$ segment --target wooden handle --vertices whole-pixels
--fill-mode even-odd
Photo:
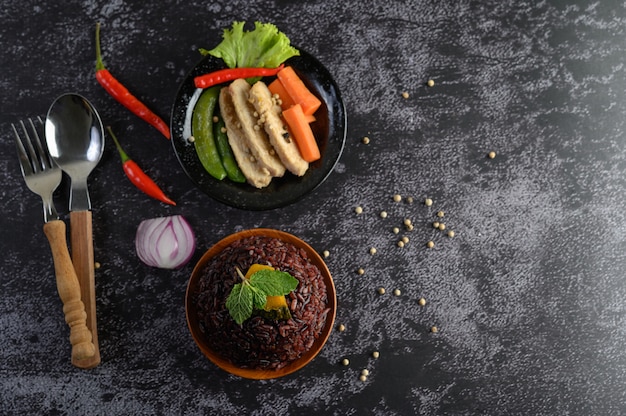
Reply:
[[[86,325],[86,313],[81,297],[80,288],[67,246],[66,239],[66,230],[65,223],[59,220],[49,221],[44,226],[44,231],[49,241],[53,257],[56,277],[57,289],[62,302],[66,321],[70,328],[70,341],[72,345],[72,363],[94,356],[96,348],[92,342],[92,335]]]
[[[70,214],[70,243],[73,263],[80,287],[81,294],[81,298],[85,306],[87,327],[91,331],[92,339],[95,349],[95,353],[92,357],[84,359],[76,363],[84,368],[89,368],[97,366],[100,362],[100,357],[97,330],[95,286],[94,258],[92,228],[92,215],[91,211],[72,211]]]

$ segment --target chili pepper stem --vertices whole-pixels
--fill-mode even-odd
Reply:
[[[95,38],[96,58],[96,71],[97,71],[105,69],[105,66],[103,61],[102,58],[100,42],[100,24],[98,21],[96,24]]]
[[[107,126],[107,130],[109,134],[113,140],[121,158],[122,163],[125,163],[130,160],[130,158],[123,149],[120,144],[117,138],[113,132],[110,126]]]

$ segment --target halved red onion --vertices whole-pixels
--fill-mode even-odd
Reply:
[[[135,242],[136,250],[138,257],[146,264],[153,267],[168,269],[174,269],[182,267],[189,262],[195,250],[195,236],[191,227],[184,217],[179,215],[144,220],[140,223],[137,230]]]

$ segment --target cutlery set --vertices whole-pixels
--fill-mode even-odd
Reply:
[[[87,178],[100,160],[104,146],[104,133],[102,123],[97,112],[88,100],[78,94],[66,94],[57,98],[50,107],[45,121],[40,118],[27,120],[12,125],[21,171],[28,188],[42,198],[44,215],[44,232],[49,241],[53,258],[58,293],[63,303],[65,319],[70,329],[70,341],[72,346],[71,361],[74,366],[87,369],[97,366],[100,362],[97,332],[91,204],[88,191]],[[71,181],[69,206],[70,210],[70,237],[71,257],[67,246],[66,225],[59,217],[53,202],[53,193],[61,182],[63,172],[67,173]]]

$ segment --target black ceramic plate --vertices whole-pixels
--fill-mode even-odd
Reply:
[[[296,72],[311,91],[321,100],[322,104],[315,114],[316,120],[311,125],[320,149],[321,156],[320,160],[313,162],[304,176],[298,177],[288,172],[281,178],[274,178],[268,187],[258,189],[246,183],[242,184],[225,179],[220,181],[209,175],[204,169],[196,153],[194,145],[188,141],[191,131],[191,117],[194,106],[202,90],[196,89],[193,80],[195,76],[225,68],[223,60],[210,56],[203,58],[188,75],[180,87],[173,106],[171,121],[171,140],[178,159],[185,172],[200,189],[215,199],[224,203],[238,208],[252,210],[265,210],[285,206],[296,201],[319,186],[329,176],[340,157],[345,143],[347,125],[345,108],[338,88],[327,69],[311,55],[300,50],[301,55],[287,60],[285,64],[293,67]]]

